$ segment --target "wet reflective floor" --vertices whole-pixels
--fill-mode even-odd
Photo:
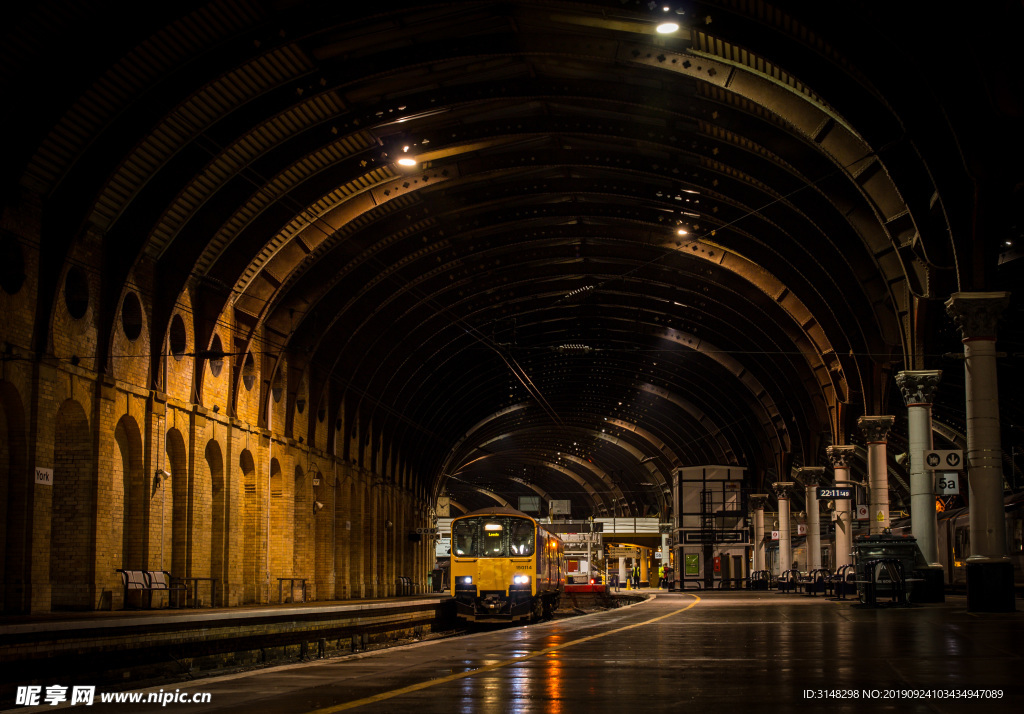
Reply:
[[[95,704],[89,711],[146,712],[173,710],[234,713],[319,712],[505,713],[510,712],[702,712],[741,708],[753,712],[816,711],[985,712],[1024,711],[1024,613],[969,614],[962,598],[908,608],[865,609],[848,602],[788,594],[715,591],[660,594],[640,604],[607,612],[361,654],[208,679],[166,688],[162,696],[210,693],[210,704]]]

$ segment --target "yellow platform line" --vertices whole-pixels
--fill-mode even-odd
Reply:
[[[700,602],[700,598],[690,593],[685,594],[696,599],[687,606],[649,620],[628,625],[554,646],[522,656],[483,666],[467,672],[458,673],[392,690],[364,698],[312,711],[308,714],[330,714],[386,700],[432,687],[494,670],[548,654],[589,641],[657,622],[689,610]]]

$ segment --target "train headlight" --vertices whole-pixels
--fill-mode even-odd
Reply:
[[[513,583],[517,585],[528,585],[530,582],[530,576],[526,575],[515,575],[513,578]]]
[[[473,581],[473,580],[471,576],[467,576],[463,578],[462,579],[462,583],[465,585],[471,585]]]

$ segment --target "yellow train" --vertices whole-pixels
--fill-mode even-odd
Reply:
[[[459,618],[479,622],[512,622],[525,619],[535,621],[557,609],[565,588],[566,568],[562,539],[542,527],[537,520],[526,514],[511,508],[492,508],[472,512],[452,520],[451,562],[450,567],[451,585]]]

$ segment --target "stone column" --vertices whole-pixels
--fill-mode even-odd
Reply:
[[[805,486],[805,502],[807,517],[807,545],[808,559],[807,566],[808,572],[821,568],[820,517],[819,504],[817,498],[817,488],[824,480],[824,467],[801,467],[796,470],[797,480]]]
[[[792,558],[790,523],[789,489],[795,484],[791,482],[777,482],[772,485],[772,489],[778,500],[779,536],[779,576],[791,568]]]
[[[641,548],[640,565],[640,583],[649,583],[648,561],[649,553],[649,549],[645,548]]]
[[[749,506],[754,509],[754,538],[753,571],[762,571],[766,569],[765,557],[764,526],[764,510],[769,497],[768,494],[751,494],[748,498]]]
[[[910,469],[911,515],[912,532],[915,537],[925,559],[932,566],[938,565],[937,526],[934,486],[934,472],[925,469],[922,453],[933,448],[931,414],[932,402],[942,375],[942,371],[902,371],[895,376],[908,408],[908,457]]]
[[[620,587],[623,587],[627,585],[627,579],[626,558],[620,557],[618,560],[618,571]]]
[[[886,451],[888,434],[895,420],[895,416],[885,415],[883,416],[863,416],[858,419],[857,424],[866,437],[868,458],[869,514],[869,534],[880,534],[886,529],[890,527],[887,464]]]
[[[835,557],[836,568],[853,563],[852,552],[853,528],[850,503],[850,499],[835,499],[835,511],[834,515],[835,527]],[[856,447],[851,445],[828,446],[826,452],[834,471],[835,483],[836,487],[848,487],[852,488],[854,484],[850,481],[849,470],[856,453]]]
[[[996,322],[1009,303],[1009,292],[987,293],[954,293],[946,304],[947,312],[960,329],[964,346],[965,370],[967,450],[966,460],[970,510],[970,546],[972,552],[967,561],[968,611],[1006,612],[1015,610],[1012,562],[1007,558],[1003,497],[1003,484],[995,345]]]

